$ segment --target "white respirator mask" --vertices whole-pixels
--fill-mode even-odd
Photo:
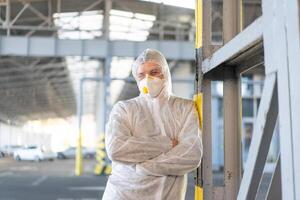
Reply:
[[[140,81],[138,85],[139,87],[140,92],[143,94],[151,96],[153,98],[157,97],[161,91],[164,85],[164,80],[156,77],[150,76],[147,74],[145,78]]]

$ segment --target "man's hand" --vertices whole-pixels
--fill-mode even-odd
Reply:
[[[178,146],[179,141],[177,139],[173,138],[172,140],[171,138],[172,144],[172,148],[174,148],[177,144]]]

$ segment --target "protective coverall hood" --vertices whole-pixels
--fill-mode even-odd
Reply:
[[[164,57],[162,53],[157,50],[153,49],[146,49],[139,55],[132,65],[132,72],[133,76],[137,82],[138,86],[139,86],[140,81],[137,77],[137,72],[139,67],[146,62],[153,62],[157,64],[157,65],[161,67],[161,71],[163,75],[164,76],[162,89],[159,94],[158,98],[163,99],[163,98],[167,98],[171,95],[172,91],[172,84],[170,72],[168,64],[165,57]],[[146,96],[141,92],[140,96]]]

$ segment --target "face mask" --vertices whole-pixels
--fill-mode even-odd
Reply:
[[[142,80],[139,83],[139,88],[140,92],[144,94],[149,95],[153,98],[157,97],[161,91],[163,87],[164,82],[165,81],[161,79],[156,77],[146,75],[146,77]]]

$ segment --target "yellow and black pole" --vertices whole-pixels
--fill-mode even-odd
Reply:
[[[78,176],[82,175],[83,169],[83,165],[82,148],[82,135],[83,137],[82,130],[82,124],[81,126],[82,120],[82,115],[83,107],[82,109],[83,97],[83,84],[85,80],[85,78],[80,79],[79,92],[77,103],[77,107],[78,123],[78,129],[77,144],[75,162],[75,175]]]
[[[202,39],[202,26],[203,4],[202,0],[196,0],[195,18],[196,24],[196,34],[195,43],[196,65],[195,86],[195,92],[194,99],[196,106],[197,111],[198,113],[200,129],[202,130],[203,126],[203,120],[202,113],[203,115],[202,106],[203,100],[202,87],[202,83],[203,75],[201,67],[202,63],[202,48],[203,44]],[[203,200],[203,182],[202,167],[203,165],[201,160],[201,166],[196,170],[195,189],[195,200]]]
[[[83,164],[82,147],[82,134],[80,130],[77,141],[76,155],[75,166],[75,175],[78,176],[82,175],[83,169]]]

